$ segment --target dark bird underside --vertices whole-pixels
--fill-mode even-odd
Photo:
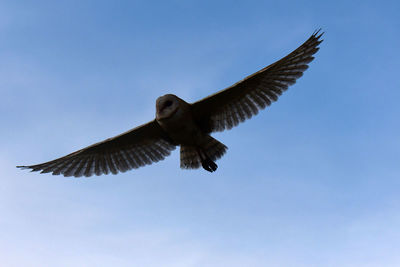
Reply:
[[[189,109],[184,111],[189,113],[191,119],[202,136],[209,136],[209,142],[192,146],[181,146],[181,167],[190,169],[202,167],[206,170],[211,172],[217,169],[216,160],[223,156],[228,147],[208,135],[214,132],[227,130],[252,117],[278,99],[280,95],[296,82],[307,68],[309,63],[314,59],[313,55],[318,51],[321,37],[323,33],[316,31],[308,40],[295,50],[285,57],[225,89],[192,104],[188,104]],[[60,158],[41,164],[16,167],[56,175],[73,176],[78,177],[123,172],[160,161],[169,155],[179,144],[172,138],[175,134],[173,129],[168,130],[160,126],[159,120],[154,120],[114,137],[82,149]],[[183,112],[178,104],[178,113],[175,109],[172,116]],[[174,102],[169,104],[168,100],[166,106],[174,106]]]

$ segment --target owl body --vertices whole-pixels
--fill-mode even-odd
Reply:
[[[226,151],[227,147],[203,131],[199,126],[195,120],[192,112],[191,105],[173,94],[168,94],[158,98],[156,102],[156,121],[161,127],[174,144],[180,146],[180,154],[181,168],[186,169],[194,169],[203,166],[203,168],[211,172],[215,171],[217,168],[215,161],[221,157]]]
[[[193,118],[190,106],[188,103],[176,96],[171,94],[167,94],[158,98],[156,102],[156,121],[166,133],[173,141],[176,145],[198,145],[200,142],[203,135],[200,129],[196,124]]]

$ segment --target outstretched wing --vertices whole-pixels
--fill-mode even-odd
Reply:
[[[202,129],[204,131],[209,133],[229,129],[248,119],[273,102],[291,85],[295,83],[298,78],[302,76],[304,71],[308,68],[308,64],[314,59],[313,55],[319,50],[318,45],[323,41],[319,39],[323,33],[319,34],[317,30],[307,41],[287,56],[276,62],[247,77],[241,81],[228,88],[214,94],[192,104],[193,115]]]
[[[29,169],[33,171],[41,171],[41,173],[51,173],[55,175],[63,174],[65,176],[72,176],[79,177],[84,176],[88,177],[94,174],[98,175],[111,173],[116,174],[119,172],[124,172],[128,170],[157,162],[169,155],[171,151],[175,149],[175,145],[171,141],[155,120],[135,128],[120,135],[95,144],[55,160],[40,164],[28,166],[17,166],[18,168]]]

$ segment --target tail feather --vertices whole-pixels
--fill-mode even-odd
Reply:
[[[181,168],[186,169],[196,169],[202,166],[206,171],[212,172],[216,170],[218,166],[215,161],[220,158],[226,153],[227,147],[223,144],[210,136],[207,136],[204,141],[202,145],[198,146],[181,146],[180,154],[181,160]]]

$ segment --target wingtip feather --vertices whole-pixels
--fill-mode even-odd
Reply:
[[[315,30],[312,35],[312,37],[313,37],[318,40],[319,43],[318,44],[322,42],[323,40],[324,39],[319,40],[324,34],[326,32],[321,32],[322,28],[318,28],[320,29]]]
[[[27,166],[16,166],[16,168],[23,169],[28,169],[31,167]]]

